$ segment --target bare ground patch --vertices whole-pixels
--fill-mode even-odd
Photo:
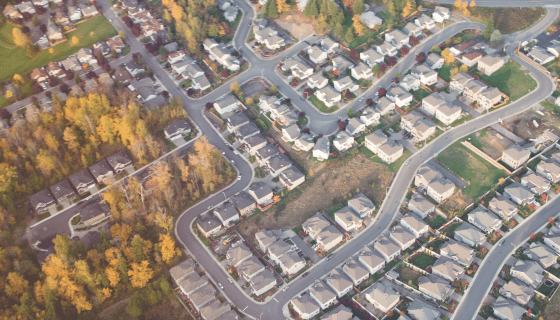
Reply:
[[[473,199],[463,194],[462,190],[459,190],[456,192],[441,205],[439,207],[440,210],[447,214],[447,217],[450,219],[457,215],[461,209],[464,209]]]
[[[283,149],[287,151],[292,159],[302,168],[303,168],[306,174],[310,171],[315,174],[319,173],[325,166],[325,162],[322,162],[311,160],[312,151],[306,152],[293,150],[291,145],[287,142],[282,139],[282,135],[272,128],[268,131],[274,138],[281,145]]]
[[[559,132],[557,127],[559,124],[558,117],[545,110],[540,111],[545,115],[543,116],[531,110],[507,119],[503,123],[506,128],[507,128],[522,138],[526,140],[535,138],[541,134],[545,129],[552,129],[557,135]],[[535,126],[533,120],[537,122],[538,126]]]
[[[515,143],[494,130],[490,129],[484,129],[486,130],[479,131],[475,133],[476,140],[482,145],[477,147],[479,148],[486,154],[495,160],[499,159],[502,155],[503,151]]]
[[[252,238],[255,233],[262,228],[273,229],[289,229],[300,225],[308,218],[318,211],[325,210],[342,201],[350,195],[358,194],[358,189],[372,199],[376,206],[380,205],[385,195],[385,191],[393,179],[395,174],[389,170],[386,166],[369,161],[365,156],[358,152],[354,156],[340,157],[327,163],[325,168],[298,188],[288,194],[284,200],[289,199],[289,202],[277,204],[267,211],[246,221],[239,225],[238,229],[246,238]]]
[[[299,40],[303,39],[315,33],[315,28],[316,22],[312,20],[307,19],[298,9],[295,8],[290,11],[284,14],[279,18],[275,20],[278,25],[287,31],[294,37]]]

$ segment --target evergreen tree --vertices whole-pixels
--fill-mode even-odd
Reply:
[[[337,37],[342,38],[343,38],[344,35],[344,31],[342,25],[340,23],[336,23],[334,27],[334,32]]]
[[[272,18],[275,19],[279,17],[279,15],[276,0],[269,0],[267,8],[267,15]]]
[[[345,36],[345,39],[349,44],[355,40],[355,37],[353,27],[352,27],[348,29]]]
[[[317,4],[317,0],[309,0],[304,10],[304,13],[305,17],[310,19],[318,16],[319,12]]]
[[[319,13],[325,16],[325,20],[329,13],[329,0],[321,0],[320,6],[320,10]]]
[[[492,16],[488,21],[484,32],[483,37],[486,41],[490,41],[490,37],[494,29],[494,22]]]
[[[345,23],[345,18],[344,14],[342,10],[339,10],[337,14],[334,17],[334,23],[343,24]]]
[[[362,0],[356,0],[356,1],[353,8],[353,12],[356,16],[357,13],[358,15],[363,13],[364,11],[365,13],[365,8],[364,1]]]

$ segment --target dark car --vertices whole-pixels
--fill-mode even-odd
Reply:
[[[306,277],[308,274],[308,272],[306,272],[302,274],[302,277]]]

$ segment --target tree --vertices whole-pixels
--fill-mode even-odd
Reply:
[[[456,76],[459,72],[459,69],[456,67],[454,68],[450,71],[450,77],[452,78]]]
[[[277,88],[275,85],[271,85],[270,90],[269,88],[270,93],[275,94],[276,94],[278,89]]]
[[[360,56],[358,51],[354,49],[352,49],[349,54],[351,58],[355,60],[355,61],[359,61],[360,60],[359,56]]]
[[[421,64],[425,62],[426,58],[426,54],[424,52],[420,52],[422,53],[417,54],[415,58],[416,62],[419,64]]]
[[[240,86],[238,82],[235,82],[231,84],[230,88],[233,93],[238,93],[240,90]]]
[[[79,39],[75,36],[73,36],[71,40],[72,44],[74,45],[78,45],[79,43]]]
[[[341,121],[338,123],[338,127],[340,131],[344,131],[346,127],[347,124],[345,123],[347,122]]]
[[[497,29],[493,31],[490,37],[490,43],[493,44],[498,44],[502,42],[503,42],[503,37],[501,33],[498,29]]]
[[[549,223],[553,225],[555,224],[555,219],[552,217],[551,216],[548,220]]]
[[[375,64],[372,69],[372,71],[374,74],[378,74],[381,70],[381,68],[379,64]]]
[[[476,4],[475,0],[472,0],[469,6],[470,7],[472,8],[476,6]]]
[[[275,19],[279,17],[279,11],[276,0],[269,0],[267,4],[267,15],[272,18]]]
[[[454,62],[455,58],[454,57],[449,50],[449,48],[445,48],[441,53],[442,57],[444,58],[444,62],[445,64],[449,64],[453,62]]]
[[[366,105],[369,107],[373,106],[373,100],[370,98],[369,97],[366,101]]]
[[[459,72],[466,72],[468,71],[468,67],[464,64],[462,64],[459,69]]]
[[[286,12],[290,10],[290,5],[285,1],[287,0],[276,0],[277,8],[279,13],[283,13]]]
[[[162,260],[166,262],[167,263],[169,263],[175,254],[175,242],[172,237],[168,234],[160,234],[159,238],[160,242],[160,248],[162,256]]]
[[[408,46],[404,45],[400,48],[400,52],[403,56],[408,54],[409,52],[409,50]]]
[[[410,36],[409,41],[412,46],[415,46],[419,44],[419,42],[418,38],[414,36]]]
[[[306,18],[311,19],[317,17],[319,14],[319,10],[317,2],[317,0],[309,0],[307,3],[305,8],[304,9],[304,14]]]
[[[536,234],[534,233],[533,233],[530,235],[530,239],[533,240],[537,239],[536,238]]]
[[[221,72],[221,76],[224,78],[228,78],[229,76],[229,70],[225,69]]]
[[[384,88],[380,88],[378,91],[378,97],[381,98],[385,96],[387,92],[388,91]]]
[[[350,118],[354,117],[354,110],[351,108],[350,107],[347,111],[347,116]]]
[[[47,26],[45,24],[41,24],[40,26],[39,24],[39,28],[41,32],[46,33],[47,31]]]
[[[311,88],[307,88],[304,90],[304,94],[306,98],[310,97],[313,93],[313,90]]]
[[[334,27],[334,32],[337,37],[342,38],[344,35],[344,30],[342,24],[338,23],[336,23]]]
[[[353,27],[356,33],[361,36],[362,35],[366,32],[365,31],[366,27],[364,25],[361,20],[360,15],[356,14],[355,14],[352,19],[353,21]],[[349,42],[351,42],[350,40]]]
[[[355,39],[353,27],[349,27],[345,35],[345,39],[349,44],[353,42]]]
[[[396,65],[397,61],[395,57],[391,56],[389,56],[385,58],[387,65],[391,67],[395,65]]]
[[[120,37],[120,38],[125,39],[126,39],[126,34],[124,30],[120,30],[118,33]]]
[[[57,234],[55,238],[51,241],[54,243],[54,247],[57,257],[64,261],[66,261],[69,259],[69,255],[71,243],[67,235],[68,234]]]
[[[13,40],[16,46],[20,47],[24,47],[27,43],[28,45],[29,40],[28,36],[22,32],[23,31],[19,28],[13,28],[12,30],[12,34]]]
[[[248,105],[250,105],[254,104],[254,102],[252,98],[247,98],[245,102],[247,102],[244,104]]]
[[[65,83],[62,83],[59,88],[61,89],[59,90],[67,95],[69,94],[70,90],[69,86]]]
[[[403,9],[402,13],[402,17],[407,17],[413,13],[414,11],[414,6],[411,1],[412,0],[407,0],[406,4]]]
[[[353,14],[358,15],[363,14],[361,13],[365,12],[365,8],[364,1],[362,0],[356,0],[352,9]]]
[[[494,21],[493,17],[490,17],[487,22],[486,27],[483,34],[483,38],[487,41],[489,41],[493,31],[494,31]]]

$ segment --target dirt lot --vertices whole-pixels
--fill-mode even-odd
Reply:
[[[535,138],[547,129],[552,128],[555,134],[559,134],[558,126],[560,125],[559,119],[557,115],[551,113],[549,108],[542,108],[541,106],[540,111],[544,114],[542,115],[532,110],[530,110],[519,115],[506,119],[503,124],[507,128],[524,139],[530,139]],[[538,127],[534,126],[533,120],[537,121]]]
[[[459,213],[459,210],[464,209],[473,199],[463,194],[462,190],[459,189],[449,198],[443,203],[438,208],[445,213],[449,220],[455,216]]]
[[[486,154],[495,160],[499,159],[502,155],[503,151],[515,143],[497,132],[491,129],[484,129],[479,131],[474,134],[474,137],[471,141],[472,144],[483,151]]]
[[[289,229],[300,225],[308,218],[318,211],[326,209],[348,198],[349,194],[355,195],[359,192],[364,192],[379,207],[385,195],[385,190],[390,184],[395,174],[389,170],[386,166],[369,161],[365,156],[358,152],[353,157],[340,157],[327,163],[325,169],[314,175],[313,179],[309,180],[286,196],[281,203],[277,204],[267,211],[242,223],[238,228],[244,237],[251,238],[254,233],[263,228],[272,229],[282,228]]]
[[[294,37],[299,40],[304,39],[309,36],[315,32],[315,22],[306,18],[298,9],[295,8],[288,12],[275,21],[278,25],[290,33]]]

